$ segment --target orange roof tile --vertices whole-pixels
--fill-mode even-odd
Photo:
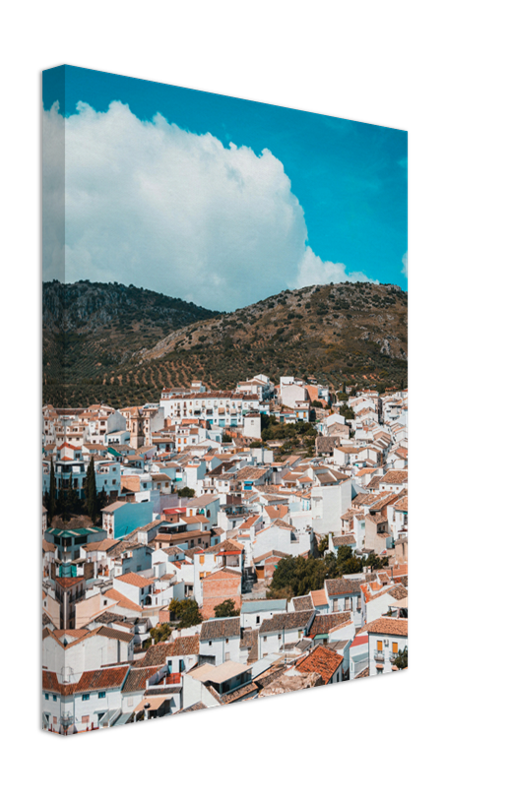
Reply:
[[[304,673],[314,672],[320,674],[326,684],[329,682],[345,658],[341,655],[339,655],[330,649],[320,645],[314,649],[310,655],[306,656],[297,664],[296,668],[299,672]]]

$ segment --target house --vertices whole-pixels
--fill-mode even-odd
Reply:
[[[255,539],[252,545],[251,551],[253,559],[256,562],[259,557],[272,550],[283,552],[288,555],[297,556],[308,552],[311,548],[311,533],[308,531],[302,531],[298,532],[296,528],[283,520],[279,519],[257,532]]]
[[[207,663],[202,664],[183,676],[183,706],[184,710],[199,703],[206,707],[211,707],[246,699],[258,695],[258,687],[252,682],[252,665],[241,664],[233,661],[228,661],[217,666]]]
[[[141,667],[152,667],[157,666],[160,670],[163,666],[168,674],[173,674],[186,672],[190,670],[198,664],[199,656],[199,635],[187,635],[181,634],[173,641],[156,644],[149,647],[144,658],[136,664]]]
[[[258,628],[265,619],[271,619],[277,613],[287,612],[287,601],[284,599],[261,599],[259,600],[248,600],[242,602],[240,619],[242,628]]]
[[[390,470],[382,476],[380,483],[380,488],[382,491],[386,491],[398,493],[403,489],[408,487],[408,470]]]
[[[152,522],[152,517],[153,501],[138,502],[129,502],[117,501],[102,508],[102,528],[106,530],[108,538],[120,538],[125,536],[133,531],[137,528]]]
[[[316,613],[313,609],[312,611],[305,611],[276,614],[270,619],[265,619],[260,626],[258,639],[259,643],[259,658],[262,658],[269,654],[278,652],[288,644],[297,642],[305,636],[307,636]]]
[[[393,671],[393,662],[398,653],[408,646],[408,619],[404,619],[389,617],[381,617],[367,625],[367,632],[369,639],[369,676],[383,674]]]
[[[220,507],[220,500],[218,496],[204,495],[195,497],[188,501],[186,507],[186,523],[188,518],[203,517],[203,520],[207,522],[209,526],[216,526],[218,522],[218,514]]]
[[[202,609],[202,614],[204,619],[208,619],[214,615],[216,606],[227,600],[232,600],[236,609],[241,609],[242,575],[240,571],[227,567],[210,573],[203,578],[202,583],[203,602]]]
[[[266,581],[271,580],[278,563],[281,559],[287,557],[289,554],[282,551],[271,550],[253,559],[253,564],[255,571],[257,581]]]
[[[349,675],[350,679],[354,679],[358,677],[366,670],[369,675],[369,638],[367,634],[359,632],[351,642],[349,649]]]
[[[84,629],[59,630],[51,631],[47,628],[43,629],[42,663],[45,668],[62,674],[62,679],[75,680],[87,669],[100,669],[104,666],[132,660],[134,655],[134,633],[127,630],[116,630],[108,626],[102,625],[92,630]]]
[[[122,665],[83,672],[77,682],[66,682],[56,673],[43,668],[42,713],[44,729],[64,734],[72,734],[111,726],[121,713],[122,701],[121,691],[130,669],[129,665]]]
[[[332,684],[342,681],[342,664],[345,658],[320,644],[308,655],[297,661],[296,665],[286,672],[287,675],[297,674],[316,673],[320,675],[324,684]]]
[[[359,628],[362,624],[361,582],[343,578],[339,579],[330,579],[325,581],[324,586],[329,608],[329,613],[342,612],[348,612],[352,613],[354,622]]]
[[[365,623],[370,623],[388,613],[394,602],[408,598],[408,591],[405,586],[399,583],[392,583],[388,586],[383,587],[378,583],[369,583],[362,585],[362,596],[363,618]]]
[[[353,621],[351,612],[339,612],[341,613],[323,614],[317,614],[314,618],[307,635],[309,638],[313,639],[313,645],[326,644],[330,642],[353,638],[355,635],[355,626]]]
[[[127,573],[113,578],[113,589],[123,595],[132,602],[141,607],[147,604],[151,605],[152,601],[149,598],[153,590],[155,577],[143,577],[142,575],[134,573]]]
[[[330,478],[323,474],[318,485],[312,486],[311,493],[312,526],[316,534],[338,533],[341,531],[341,517],[350,507],[354,493],[351,480],[347,476],[337,472],[334,476],[329,472]]]
[[[240,661],[241,626],[239,617],[213,619],[203,622],[199,636],[199,664],[208,663],[218,665],[230,660]]]
[[[233,539],[227,539],[205,549],[201,549],[194,553],[194,586],[195,598],[200,606],[203,604],[203,580],[212,573],[224,568],[232,570],[241,576],[243,568],[243,546]],[[216,585],[216,590],[220,591],[220,586]],[[213,593],[212,587],[208,589]]]

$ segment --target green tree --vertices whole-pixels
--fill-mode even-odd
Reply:
[[[366,560],[365,558],[364,566],[368,566],[370,569],[375,570],[382,569],[388,566],[389,562],[389,557],[379,557],[374,553],[370,553]]]
[[[69,508],[72,513],[79,513],[81,510],[81,502],[78,494],[76,490],[71,487],[67,493],[67,497]]]
[[[329,543],[328,536],[323,536],[320,540],[317,546],[317,549],[319,553],[323,554],[328,548]]]
[[[228,598],[218,605],[214,607],[215,617],[232,617],[240,615],[240,609],[236,608],[234,603],[232,599]]]
[[[57,504],[56,481],[53,460],[51,460],[50,473],[50,483],[48,505],[47,512],[48,510],[48,519],[50,523],[56,512]]]
[[[408,650],[406,646],[403,650],[399,650],[396,656],[393,661],[393,663],[397,668],[398,670],[402,670],[408,668]]]
[[[85,504],[88,516],[95,522],[98,514],[98,503],[96,487],[95,472],[94,458],[92,455],[87,471],[85,486]]]
[[[179,497],[191,498],[195,496],[195,490],[187,486],[180,489],[177,491]]]
[[[230,434],[226,433],[224,433],[222,437],[222,442],[225,443],[230,443],[232,442],[232,438]]]
[[[170,612],[174,619],[178,621],[177,629],[181,629],[191,627],[198,624],[203,621],[203,619],[196,601],[191,599],[178,600],[174,599],[170,602],[169,608]]]
[[[171,634],[172,628],[168,623],[164,623],[154,628],[150,629],[150,633],[151,639],[154,644],[167,640]]]

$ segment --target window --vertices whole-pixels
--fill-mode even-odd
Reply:
[[[377,640],[377,648],[378,652],[382,652],[383,648],[383,643],[380,639],[378,642]]]
[[[230,659],[230,653],[228,652],[229,653],[225,653],[225,661],[229,661]]]
[[[106,692],[104,691],[100,691],[98,694],[99,699],[105,698],[106,696]]]
[[[256,624],[258,625],[260,622],[260,616],[257,616],[256,619]]]
[[[393,642],[392,645],[392,651],[395,656],[398,652],[398,644],[397,642]]]
[[[83,724],[84,723],[89,723],[89,715],[84,715],[86,716],[82,716],[81,720]]]
[[[49,700],[49,694],[47,693],[45,693],[45,700]]]
[[[281,634],[278,634],[278,640],[281,640],[282,636]]]
[[[53,701],[55,701],[56,702],[57,700],[57,696],[54,694],[52,697]]]
[[[209,647],[212,646],[212,641],[209,641]]]
[[[199,560],[200,564],[204,564],[205,559],[204,555],[201,555],[199,558]],[[201,541],[200,539],[199,541]]]
[[[347,611],[351,610],[352,604],[351,598],[346,598],[345,601],[345,611]]]
[[[339,602],[337,598],[333,600],[333,611],[336,612],[338,611],[338,606]]]
[[[90,695],[88,694],[83,694],[82,696],[82,700],[84,701],[88,701],[90,699]]]

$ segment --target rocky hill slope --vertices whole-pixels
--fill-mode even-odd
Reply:
[[[219,314],[152,292],[116,284],[79,284],[66,286],[65,313],[55,298],[54,283],[45,286],[45,401],[71,405],[103,401],[118,406],[157,400],[162,387],[186,385],[194,377],[218,388],[233,388],[237,381],[263,371],[275,381],[282,374],[327,381],[336,389],[346,382],[366,386],[381,382],[390,385],[406,383],[407,357],[407,294],[397,286],[362,283],[313,286],[284,292],[229,314]],[[60,372],[51,369],[59,360],[64,366]]]

